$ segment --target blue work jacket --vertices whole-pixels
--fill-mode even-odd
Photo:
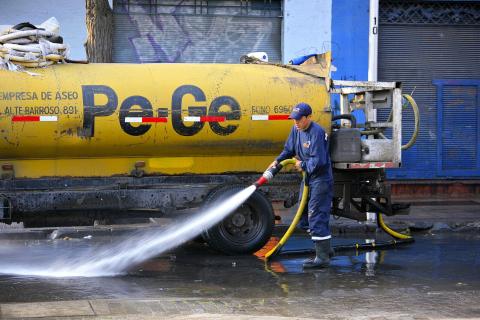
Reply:
[[[303,131],[298,130],[294,125],[285,144],[284,149],[276,159],[279,162],[295,156],[302,161],[301,166],[308,176],[310,181],[318,179],[321,180],[333,180],[331,164],[329,152],[329,140],[328,135],[320,125],[312,121],[307,129]]]

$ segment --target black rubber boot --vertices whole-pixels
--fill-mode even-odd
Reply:
[[[335,251],[331,245],[330,247],[329,254],[329,258],[330,258],[334,257],[336,253],[335,252]]]
[[[329,266],[330,262],[330,255],[332,250],[331,247],[330,243],[330,239],[326,239],[328,240],[315,241],[315,248],[316,254],[315,258],[305,261],[303,265],[304,268],[325,268]]]

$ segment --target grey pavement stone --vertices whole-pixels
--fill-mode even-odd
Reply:
[[[0,306],[0,314],[2,319],[7,319],[11,318],[15,319],[22,318],[29,318],[52,317],[60,315],[65,317],[70,316],[94,316],[95,314],[88,301],[82,300],[77,301],[48,302],[34,303],[24,303],[2,304]]]
[[[451,231],[452,229],[448,224],[441,222],[435,222],[430,230],[431,231],[435,232],[442,231]]]
[[[203,319],[250,319],[254,320],[287,319],[425,319],[467,319],[480,318],[479,291],[434,291],[426,292],[413,289],[391,290],[387,291],[367,289],[345,291],[343,296],[333,294],[329,297],[324,295],[299,297],[250,299],[232,298],[164,298],[145,300],[101,300],[81,301],[5,304],[0,305],[3,319],[14,319],[38,317],[56,319],[170,319],[174,320]]]

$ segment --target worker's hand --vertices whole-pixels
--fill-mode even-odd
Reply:
[[[295,159],[295,167],[297,171],[302,171],[302,169],[301,165],[302,161],[298,159]]]
[[[268,166],[267,170],[273,167],[276,167],[278,163],[276,160],[274,161]]]

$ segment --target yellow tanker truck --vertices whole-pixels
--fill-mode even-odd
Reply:
[[[194,208],[253,182],[281,150],[292,124],[288,117],[293,105],[304,101],[313,107],[313,119],[332,133],[332,158],[334,162],[336,185],[335,189],[334,214],[362,220],[367,211],[393,214],[388,186],[384,182],[384,169],[401,166],[401,91],[398,83],[346,82],[332,82],[329,77],[329,53],[318,57],[317,63],[295,67],[261,64],[86,64],[62,64],[35,70],[36,76],[20,72],[0,71],[0,159],[1,172],[0,189],[3,206],[0,216],[3,222],[22,221],[31,225],[54,224],[66,217],[69,224],[90,223],[97,217],[109,214],[116,216],[128,215],[167,216],[182,209]],[[294,172],[279,176],[269,185],[256,192],[243,206],[208,233],[207,242],[215,248],[228,253],[252,252],[263,246],[271,234],[275,217],[271,202],[284,203],[287,207],[295,204],[300,176]],[[363,136],[351,115],[354,109],[363,109],[368,121]],[[330,93],[339,93],[341,114],[333,118],[330,103]],[[392,109],[392,117],[384,122],[375,122],[374,113],[379,108]],[[386,128],[392,131],[389,138],[381,132]],[[332,131],[332,119],[341,121]]]

